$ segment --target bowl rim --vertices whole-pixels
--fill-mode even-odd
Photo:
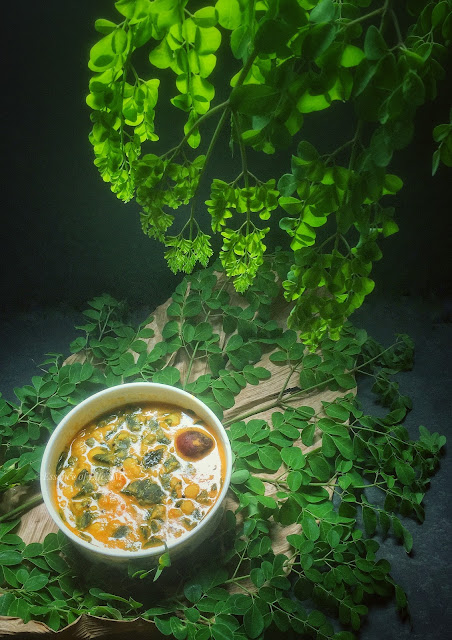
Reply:
[[[232,471],[232,449],[225,429],[221,421],[205,403],[194,395],[182,389],[161,383],[138,381],[113,386],[99,391],[89,396],[72,408],[56,426],[45,447],[41,463],[40,476],[40,482],[43,501],[50,516],[58,527],[71,541],[92,553],[105,558],[131,560],[157,557],[166,552],[176,551],[178,547],[186,545],[191,538],[196,538],[220,508],[225,498],[229,488]],[[181,398],[189,398],[191,402],[195,401],[209,417],[208,423],[221,438],[225,450],[226,466],[224,482],[216,501],[212,508],[194,529],[185,533],[177,539],[156,547],[134,551],[119,549],[113,549],[96,545],[84,540],[75,534],[67,527],[55,508],[49,489],[51,485],[53,472],[49,468],[49,464],[55,442],[81,409],[94,402],[102,396],[112,395],[114,397],[116,393],[139,388],[148,389],[161,389],[173,393]],[[177,406],[184,410],[183,402],[170,400],[161,403]],[[131,400],[130,404],[147,401],[143,400]],[[126,399],[117,406],[128,403]],[[102,413],[108,411],[107,407]]]

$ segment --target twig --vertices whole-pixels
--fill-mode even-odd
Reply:
[[[22,512],[30,509],[42,501],[42,494],[40,493],[29,499],[29,500],[13,509],[0,517],[0,522],[10,520],[14,517]]]

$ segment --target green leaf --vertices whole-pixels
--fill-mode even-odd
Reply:
[[[342,67],[348,68],[358,66],[365,57],[365,53],[360,48],[353,45],[347,44],[344,49],[341,58],[340,63]]]
[[[414,71],[410,69],[406,75],[405,75],[402,87],[404,97],[408,104],[412,104],[418,106],[422,105],[425,101],[425,87],[423,82],[419,75]]]
[[[82,337],[79,337],[72,341],[70,345],[70,349],[72,353],[76,353],[80,351],[85,348],[87,342],[86,338]]]
[[[368,29],[366,33],[364,44],[364,52],[368,60],[378,60],[386,54],[387,50],[387,46],[383,37],[379,29],[375,26],[371,25]]]
[[[215,8],[218,14],[218,21],[222,27],[231,31],[237,28],[241,23],[241,12],[238,0],[218,0],[215,5]]]
[[[404,527],[403,530],[403,541],[404,547],[407,553],[410,553],[412,549],[413,545],[413,538],[411,533]]]
[[[218,16],[217,12],[213,6],[207,6],[196,11],[193,16],[193,22],[197,25],[204,28],[211,27],[215,26],[218,21]]]
[[[14,551],[0,551],[0,566],[11,566],[16,565],[21,563],[22,557],[20,552]]]
[[[264,619],[258,607],[256,606],[252,606],[245,612],[243,620],[245,631],[248,637],[252,639],[257,638],[262,632],[264,628]]]
[[[375,511],[370,507],[363,506],[362,512],[364,525],[367,535],[372,536],[375,532],[377,524],[377,519]]]
[[[28,591],[38,591],[42,589],[47,584],[49,580],[48,576],[42,573],[39,573],[35,575],[30,575],[28,579],[24,582],[23,588]]]
[[[298,471],[292,471],[288,474],[287,479],[287,483],[289,487],[290,490],[295,492],[299,489],[302,484],[303,480],[303,478],[302,474]]]
[[[226,352],[236,351],[238,349],[243,345],[243,339],[240,335],[236,334],[232,336],[231,337],[228,341],[225,348]]]
[[[280,455],[283,461],[292,469],[297,470],[301,469],[305,466],[306,460],[304,455],[299,447],[294,446],[290,448],[283,448]]]
[[[282,196],[290,197],[295,191],[297,187],[297,181],[292,174],[285,174],[278,180],[278,189]]]
[[[104,71],[114,65],[116,54],[112,47],[113,39],[113,32],[104,37],[93,46],[90,52],[89,68],[93,71],[98,72]]]
[[[338,546],[340,542],[341,537],[338,531],[334,529],[330,529],[327,534],[327,540],[331,547],[334,548]]]
[[[310,455],[308,459],[308,463],[312,471],[313,475],[321,481],[327,481],[330,477],[330,468],[326,460],[322,456],[318,455]]]
[[[439,167],[440,161],[440,150],[438,149],[433,153],[432,160],[432,175],[433,177],[436,173]]]
[[[57,553],[51,553],[46,555],[46,560],[49,566],[55,571],[59,573],[63,573],[69,569],[68,565],[64,559]]]
[[[195,49],[199,55],[205,55],[215,53],[219,47],[221,42],[221,32],[215,27],[211,27],[207,28],[199,28],[196,33],[195,44]]]
[[[116,54],[121,54],[125,52],[127,48],[128,42],[127,34],[123,29],[117,28],[112,34],[112,40],[111,45],[112,51]]]
[[[259,478],[252,476],[250,476],[247,480],[246,485],[250,490],[259,495],[263,496],[265,493],[265,486],[263,481]]]
[[[344,459],[349,460],[354,460],[356,456],[354,451],[354,447],[352,439],[348,435],[344,437],[334,437],[334,443],[337,448],[341,454]]]
[[[117,25],[113,22],[109,20],[103,19],[97,19],[95,22],[94,26],[97,32],[107,35],[116,29]]]
[[[335,440],[328,433],[324,432],[322,438],[322,452],[324,456],[330,458],[336,455],[336,451]]]
[[[221,407],[228,409],[233,407],[235,403],[234,396],[229,389],[223,388],[218,388],[213,385],[212,390],[215,399]]]
[[[331,404],[325,408],[325,414],[342,422],[346,422],[349,419],[350,413],[346,408],[341,406],[337,404]]]
[[[248,84],[250,85],[241,85],[234,88],[231,94],[230,99],[231,108],[240,112],[246,115],[268,115],[275,109],[281,97],[279,92],[272,87],[264,84],[260,85]]]
[[[405,485],[411,485],[415,478],[415,471],[410,465],[399,460],[397,460],[395,464],[395,468],[397,476],[401,483]]]
[[[246,56],[251,39],[251,33],[250,29],[248,25],[241,25],[232,32],[230,44],[232,52],[235,58],[240,60]]]
[[[305,369],[310,368],[312,368],[318,366],[322,361],[319,355],[315,354],[308,354],[303,357],[302,361],[302,365]]]
[[[329,107],[332,101],[326,95],[322,94],[312,94],[306,91],[301,97],[297,103],[297,108],[300,113],[309,113],[323,110]]]
[[[300,507],[297,501],[293,497],[289,497],[282,505],[280,509],[278,517],[280,522],[283,526],[287,526],[293,524],[298,521],[300,513]]]
[[[193,317],[198,315],[202,310],[202,302],[198,299],[189,299],[183,308],[183,317]]]
[[[322,0],[310,11],[309,18],[310,22],[317,23],[326,23],[330,22],[335,19],[336,11],[336,6],[332,0]]]
[[[239,485],[244,483],[250,478],[250,474],[248,470],[242,469],[233,472],[231,476],[231,483],[233,484],[237,484]]]
[[[154,373],[152,378],[153,382],[170,385],[173,386],[179,382],[180,378],[180,371],[176,367],[168,366],[163,369]]]
[[[162,337],[166,339],[167,339],[179,333],[179,324],[176,320],[167,322],[163,328],[162,333]]]
[[[346,389],[354,389],[356,386],[356,382],[353,376],[354,375],[343,373],[345,374],[335,374],[334,377],[335,380],[341,388]]]
[[[303,430],[301,435],[301,439],[304,445],[308,446],[312,446],[315,430],[315,424],[311,424],[306,427]]]
[[[322,24],[316,24],[308,33],[303,44],[303,53],[305,58],[314,60],[322,55],[329,47],[333,42],[335,38],[337,30],[336,26],[333,24]]]
[[[23,549],[22,553],[22,557],[25,558],[32,558],[38,556],[42,554],[42,544],[40,543],[30,543]]]
[[[310,540],[314,542],[319,538],[320,534],[320,530],[314,518],[309,514],[304,512],[301,521],[302,530],[305,536]]]
[[[214,640],[231,640],[231,629],[224,624],[218,623],[214,623],[211,628],[211,633]]]
[[[184,323],[182,327],[182,333],[183,337],[186,342],[191,342],[194,338],[195,332],[195,328],[192,324],[186,323]]]
[[[281,465],[281,455],[278,449],[271,445],[266,445],[258,449],[258,456],[260,461],[264,466],[266,468],[274,471],[278,470]]]
[[[399,585],[395,585],[395,590],[397,609],[401,610],[405,609],[407,605],[407,599],[406,595],[404,591]]]
[[[184,585],[184,594],[187,599],[191,602],[195,604],[201,599],[203,591],[202,587],[200,583],[194,581],[190,581]]]
[[[187,635],[187,628],[183,622],[176,616],[172,616],[170,619],[170,628],[172,634],[176,640],[184,640]]]
[[[213,334],[212,327],[209,323],[205,322],[201,322],[195,326],[195,330],[194,339],[196,341],[205,341],[210,340]]]
[[[168,68],[172,64],[173,58],[173,53],[171,49],[168,44],[166,39],[163,39],[158,46],[151,51],[149,55],[149,60],[151,64],[160,69],[164,69]]]

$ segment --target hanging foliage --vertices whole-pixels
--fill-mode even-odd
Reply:
[[[212,253],[210,233],[221,236],[220,260],[239,292],[250,288],[266,252],[266,238],[278,225],[285,233],[291,250],[284,279],[285,297],[295,303],[289,322],[312,347],[326,334],[336,340],[346,319],[373,289],[372,264],[381,258],[380,241],[398,231],[391,199],[402,187],[402,181],[388,169],[394,152],[406,146],[413,137],[415,112],[425,101],[435,99],[445,73],[443,66],[452,37],[452,1],[332,0],[221,0],[211,4],[182,0],[119,0],[115,21],[100,19],[94,25],[102,37],[91,49],[89,66],[93,74],[87,103],[93,110],[91,140],[99,173],[122,201],[137,199],[143,232],[167,246],[166,257],[171,270],[190,272],[197,263],[206,266]],[[200,182],[212,156],[231,153],[219,137],[221,129],[229,130],[230,147],[242,157],[239,173],[230,183],[222,175],[214,176],[206,206],[211,218],[211,230],[202,227],[198,194]],[[346,129],[339,103],[349,103],[354,129],[334,150],[307,140],[314,112],[336,121],[338,132]],[[186,114],[178,145],[159,153],[165,141],[155,144],[165,132],[158,124],[172,110]],[[287,159],[280,155],[271,180],[261,180],[248,158],[249,149],[267,155],[286,149]],[[449,125],[440,125],[433,132],[440,146],[434,157],[434,172],[440,161],[451,165],[452,133]],[[212,134],[204,134],[204,124],[211,119],[218,122]],[[169,105],[159,94],[161,82],[172,95]],[[215,96],[219,94],[228,98],[220,103]]]

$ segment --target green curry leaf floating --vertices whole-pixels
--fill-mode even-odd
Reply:
[[[220,260],[239,292],[247,291],[261,266],[268,241],[279,226],[278,241],[291,247],[282,275],[286,300],[295,303],[288,322],[314,347],[326,334],[336,340],[345,321],[373,289],[372,264],[381,258],[380,241],[398,231],[392,197],[402,188],[402,181],[388,169],[394,152],[408,145],[413,136],[416,110],[443,89],[444,65],[452,37],[452,1],[377,1],[303,0],[274,1],[222,0],[200,5],[192,0],[126,0],[115,3],[116,12],[94,24],[101,37],[91,49],[89,63],[92,74],[87,100],[93,125],[90,137],[100,175],[123,202],[137,199],[143,233],[165,244],[168,264],[173,271],[190,273],[197,263],[206,266],[212,253],[211,232],[221,239]],[[433,133],[440,146],[433,159],[433,173],[441,162],[452,164],[452,136],[447,125],[438,125]],[[334,149],[327,135],[313,146],[311,127],[330,129],[333,120],[337,144]],[[232,177],[219,161],[211,168],[211,159],[231,155],[238,168]],[[204,204],[199,196],[213,170],[209,197]],[[278,163],[271,159],[264,171],[266,177],[258,176],[266,157],[278,152]],[[179,132],[178,143],[168,142],[166,131]]]
[[[16,533],[18,513],[37,502],[34,498],[0,517],[0,615],[39,620],[58,630],[84,614],[126,621],[140,616],[153,622],[164,635],[190,640],[274,638],[280,630],[287,638],[351,640],[377,596],[394,597],[398,608],[405,612],[407,604],[403,586],[396,584],[374,536],[393,537],[409,552],[412,548],[412,521],[424,521],[423,497],[437,467],[446,438],[421,426],[417,438],[402,425],[411,400],[400,393],[394,374],[412,367],[413,342],[402,334],[386,349],[360,330],[347,323],[338,342],[324,337],[318,354],[307,353],[294,331],[280,328],[272,319],[272,310],[278,307],[277,258],[264,264],[239,307],[212,267],[186,278],[175,290],[161,340],[154,337],[151,349],[145,341],[153,336],[149,317],[136,327],[126,321],[124,306],[108,295],[93,299],[71,350],[83,350],[86,361],[62,365],[60,355],[51,353],[29,385],[16,389],[17,403],[0,398],[0,423],[4,460],[0,472],[1,490],[35,481],[48,432],[74,405],[99,389],[124,382],[157,379],[167,372],[176,385],[200,396],[218,415],[234,406],[236,396],[243,389],[271,376],[269,370],[256,364],[268,348],[273,362],[283,364],[298,376],[298,387],[289,387],[287,379],[267,403],[270,416],[268,422],[249,414],[225,423],[235,457],[231,486],[237,502],[211,540],[179,565],[164,552],[156,568],[130,567],[130,578],[84,564],[62,534],[49,534],[42,543],[25,544]],[[176,522],[194,523],[194,511],[209,508],[210,493],[180,477],[193,453],[208,457],[213,451],[206,432],[200,437],[197,425],[189,425],[175,441],[176,454],[171,452],[173,412],[146,417],[151,441],[148,449],[141,451],[142,425],[139,412],[126,410],[122,416],[106,416],[96,427],[105,435],[86,433],[74,460],[64,450],[58,464],[59,477],[72,472],[67,505],[90,499],[91,508],[75,514],[75,530],[90,537],[103,525],[96,512],[116,481],[119,499],[136,506],[145,516],[138,529],[126,519],[113,522],[107,537],[111,545],[154,544],[162,534],[167,500],[175,501]],[[387,414],[367,415],[350,390],[360,371],[375,378],[373,390]],[[182,351],[192,360],[201,357],[207,373],[194,379],[190,365],[185,376],[171,365]],[[289,557],[274,550],[269,532],[275,522],[279,523],[290,546]],[[313,390],[339,391],[335,402],[324,402],[322,417],[310,405]],[[224,349],[218,349],[218,334],[206,328],[213,315],[219,318],[227,338]],[[307,448],[313,444],[316,427],[322,432],[322,444],[306,455],[293,444],[300,439]],[[262,470],[271,478],[277,492],[267,496]],[[290,398],[298,398],[297,408],[287,406]],[[326,487],[335,494],[332,502]]]

